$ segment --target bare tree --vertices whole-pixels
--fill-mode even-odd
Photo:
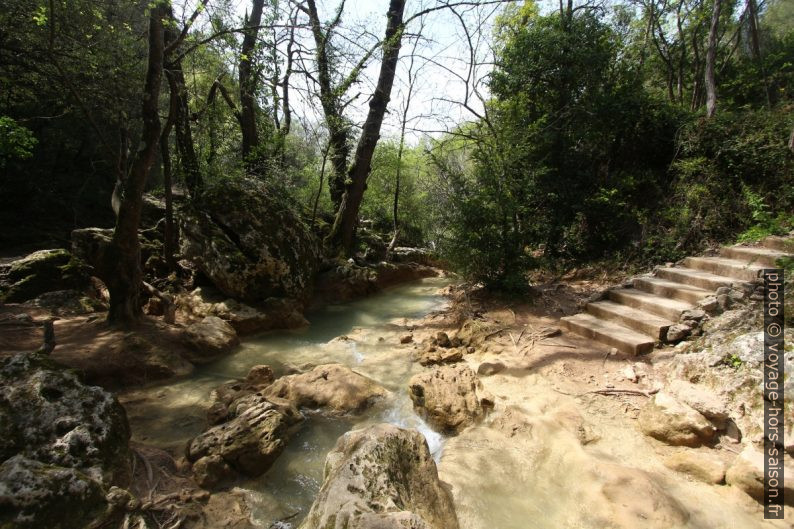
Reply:
[[[405,144],[406,130],[412,98],[416,87],[417,79],[421,66],[415,70],[415,66],[417,57],[417,50],[424,25],[422,24],[420,28],[419,35],[415,38],[411,53],[407,70],[407,78],[404,99],[402,103],[400,127],[400,136],[395,177],[395,187],[392,212],[393,220],[393,235],[386,252],[391,253],[396,245],[399,232],[399,219],[398,214],[402,169],[402,161]]]
[[[722,3],[722,0],[714,0],[713,9],[707,47],[705,74],[705,85],[707,94],[706,103],[707,117],[712,118],[716,112],[717,100],[717,89],[715,75],[715,70],[716,56],[718,41],[719,21]]]
[[[383,45],[383,55],[377,85],[369,106],[369,110],[345,184],[345,191],[330,234],[326,238],[325,243],[332,253],[340,252],[348,256],[352,250],[360,206],[363,198],[375,148],[380,137],[380,131],[385,113],[390,99],[402,40],[405,0],[391,0],[387,14],[387,25]]]

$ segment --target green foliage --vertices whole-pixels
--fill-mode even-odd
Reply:
[[[786,143],[794,122],[791,112],[784,108],[771,111],[761,110],[723,111],[712,119],[694,121],[682,129],[678,143],[678,156],[672,165],[673,182],[661,216],[655,223],[655,236],[667,238],[665,258],[674,258],[700,249],[704,244],[731,240],[756,240],[771,234],[782,234],[790,229],[794,207],[794,187],[792,183],[792,159]]]
[[[748,205],[752,219],[754,224],[738,236],[738,242],[751,242],[758,241],[770,235],[785,235],[794,225],[794,216],[782,212],[775,216],[770,212],[769,208],[760,195],[754,192],[749,187],[743,186],[743,193]]]
[[[17,160],[23,160],[31,158],[33,149],[37,142],[31,131],[7,116],[0,116],[0,169],[5,168],[10,161]]]
[[[735,354],[731,354],[723,360],[723,363],[729,367],[736,369],[740,368],[743,364],[743,362],[739,356]]]
[[[492,78],[491,123],[478,123],[466,132],[471,138],[469,148],[475,167],[459,175],[441,166],[448,175],[455,219],[446,247],[452,259],[472,276],[504,289],[520,285],[527,267],[541,264],[553,267],[572,260],[597,259],[624,248],[627,242],[637,238],[649,213],[649,206],[660,199],[673,146],[673,135],[679,120],[679,112],[647,94],[636,71],[622,59],[620,36],[596,16],[582,11],[568,21],[556,15],[525,17],[526,24],[509,26]]]

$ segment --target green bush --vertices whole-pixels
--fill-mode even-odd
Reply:
[[[777,108],[772,110],[754,110],[722,111],[710,120],[695,120],[682,129],[678,142],[678,156],[671,166],[673,181],[652,235],[657,241],[664,240],[662,246],[654,249],[669,259],[697,251],[709,244],[760,239],[768,235],[786,233],[792,226],[794,207],[794,180],[792,176],[792,156],[786,143],[794,123],[794,117],[789,108]]]

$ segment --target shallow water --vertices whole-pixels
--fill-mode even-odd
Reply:
[[[269,364],[278,375],[293,367],[341,363],[375,380],[394,394],[360,417],[333,420],[308,411],[307,418],[274,465],[265,475],[254,480],[242,481],[236,485],[249,491],[249,500],[255,520],[265,527],[275,526],[284,529],[297,526],[306,514],[322,483],[322,473],[326,455],[341,434],[353,428],[376,422],[387,422],[420,430],[426,437],[432,453],[438,460],[443,444],[442,436],[431,430],[414,412],[407,391],[407,380],[420,369],[411,360],[411,347],[396,346],[410,322],[445,307],[446,299],[440,295],[440,289],[453,281],[446,278],[430,278],[397,287],[358,301],[327,307],[307,315],[311,324],[307,329],[270,333],[245,340],[236,353],[200,369],[188,379],[123,395],[121,399],[127,408],[134,440],[161,447],[182,450],[188,440],[206,429],[206,414],[212,390],[230,379],[244,377],[253,365]]]

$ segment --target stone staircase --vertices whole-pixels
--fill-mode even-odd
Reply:
[[[628,354],[636,355],[651,352],[658,342],[666,342],[668,328],[678,323],[684,311],[695,308],[707,298],[716,297],[718,288],[750,288],[762,269],[775,267],[779,258],[793,254],[794,238],[768,237],[758,246],[728,246],[721,248],[719,257],[688,257],[678,266],[657,268],[653,275],[636,277],[623,287],[608,290],[601,300],[588,302],[583,313],[561,318],[561,325],[568,330]]]

